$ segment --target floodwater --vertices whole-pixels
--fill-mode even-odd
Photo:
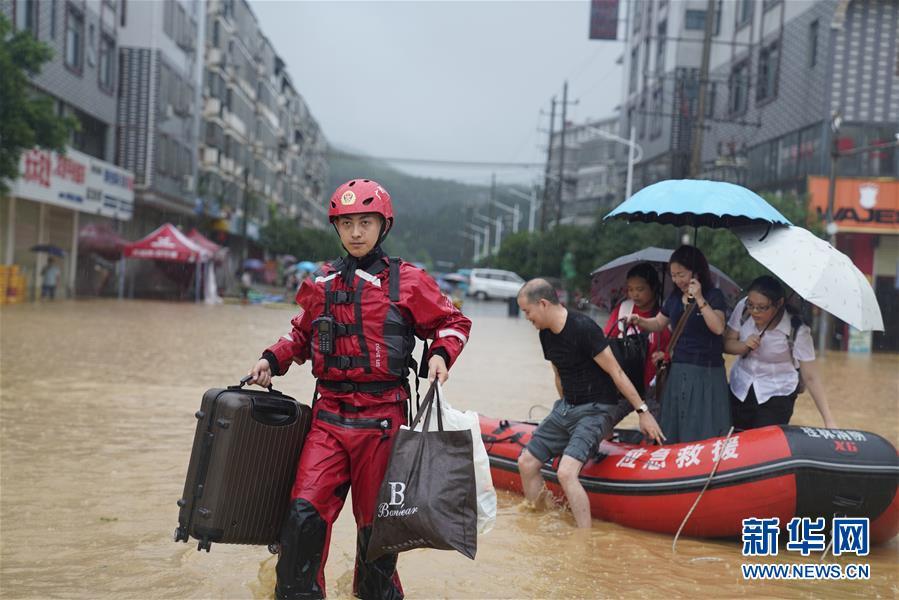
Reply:
[[[265,548],[213,545],[211,553],[197,553],[195,546],[171,541],[195,426],[194,412],[205,389],[236,383],[267,346],[286,330],[292,312],[288,307],[214,306],[138,301],[92,300],[2,307],[0,321],[0,595],[5,598],[271,598],[275,561]],[[899,546],[896,539],[856,561],[829,556],[826,562],[866,562],[872,571],[870,581],[747,583],[742,580],[740,542],[681,539],[674,554],[671,536],[631,530],[598,520],[591,531],[576,530],[565,511],[534,513],[524,508],[520,497],[500,491],[497,527],[480,539],[476,562],[450,552],[418,550],[401,555],[398,566],[409,598],[781,597],[802,598],[833,597],[899,597]],[[527,321],[505,318],[505,305],[469,303],[465,307],[475,321],[471,341],[453,371],[446,392],[454,406],[514,419],[543,415],[554,394],[552,371],[541,355],[536,333]],[[898,356],[854,357],[832,353],[821,361],[833,411],[840,426],[875,431],[899,445],[897,406]],[[327,572],[330,598],[350,598],[355,537],[351,510],[345,510],[336,524]],[[307,366],[295,367],[275,387],[307,403],[314,385]],[[798,401],[793,423],[821,425],[810,397]],[[821,562],[782,550],[777,562]]]

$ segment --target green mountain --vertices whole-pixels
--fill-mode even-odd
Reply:
[[[384,250],[393,256],[400,256],[406,260],[423,262],[431,269],[445,271],[450,269],[449,262],[455,267],[470,266],[472,253],[472,241],[459,233],[465,230],[470,209],[486,204],[489,198],[489,187],[466,184],[449,180],[419,177],[402,172],[382,161],[361,155],[336,150],[329,155],[330,177],[330,191],[352,178],[364,178],[376,180],[390,192],[395,212],[395,225],[384,245]]]

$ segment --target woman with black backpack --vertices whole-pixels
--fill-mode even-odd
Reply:
[[[785,293],[781,283],[771,276],[763,276],[754,280],[748,288],[747,297],[738,303],[729,320],[725,334],[725,352],[739,356],[730,371],[730,401],[734,427],[743,430],[778,424],[787,424],[792,415],[796,398],[804,385],[809,391],[823,419],[825,427],[836,428],[818,372],[810,330],[785,303]]]

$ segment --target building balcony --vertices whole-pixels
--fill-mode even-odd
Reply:
[[[206,51],[205,62],[206,66],[212,66],[221,65],[223,56],[222,52],[219,48],[211,47],[207,47]]]
[[[221,111],[222,104],[220,99],[211,97],[207,97],[204,102],[203,111],[203,117],[210,117],[219,116]]]
[[[217,165],[219,160],[219,150],[216,148],[204,147],[201,152],[201,157],[202,163],[206,166],[210,166]]]

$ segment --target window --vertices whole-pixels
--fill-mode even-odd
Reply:
[[[734,114],[740,114],[746,111],[748,104],[749,82],[749,60],[744,60],[736,65],[732,68],[729,80],[729,101],[728,105],[729,113]]]
[[[38,4],[37,0],[16,0],[14,7],[14,16],[16,29],[21,30],[29,30],[36,38],[38,35]]]
[[[665,59],[665,52],[667,28],[667,21],[663,21],[658,25],[656,61],[655,67],[657,72],[661,72],[664,71]]]
[[[638,134],[638,138],[644,138],[646,133],[646,118],[647,114],[645,92],[641,98],[638,112],[639,113]]]
[[[747,24],[752,20],[754,0],[738,0],[736,10],[736,27],[739,28]]]
[[[638,32],[642,21],[643,3],[638,1],[631,3],[634,7],[633,22],[633,32]]]
[[[56,39],[57,6],[57,0],[51,0],[50,5],[50,35],[51,39]]]
[[[634,92],[637,86],[638,66],[638,58],[639,46],[637,46],[632,49],[631,54],[629,80],[629,92]]]
[[[767,47],[760,50],[759,56],[758,75],[758,80],[756,94],[756,99],[758,103],[772,99],[776,96],[777,92],[779,56],[779,47],[777,41]]]
[[[767,11],[774,6],[780,2],[782,0],[763,0],[763,11]]]
[[[688,30],[695,30],[704,31],[706,11],[704,10],[686,10],[685,21],[685,28]]]
[[[811,68],[815,67],[818,47],[819,21],[815,20],[809,25],[809,45],[808,66]]]
[[[165,33],[170,38],[174,38],[174,4],[175,0],[164,0],[163,15],[163,29]]]
[[[660,136],[662,132],[662,120],[663,104],[662,97],[663,91],[660,84],[655,87],[652,94],[651,111],[652,112],[651,119],[650,134],[651,138],[656,138]]]
[[[126,24],[126,4],[127,0],[121,0],[120,17],[120,26],[125,28]]]
[[[708,82],[706,86],[705,113],[706,118],[714,118],[717,87],[717,82]]]
[[[67,5],[66,14],[65,65],[71,70],[81,75],[83,67],[84,25],[84,18],[83,14],[71,5]]]
[[[97,54],[96,33],[94,24],[90,24],[88,27],[87,52],[87,61],[89,66],[92,67],[96,66]]]
[[[99,52],[99,58],[98,81],[101,88],[108,92],[112,92],[113,86],[114,60],[115,52],[114,53],[115,44],[113,40],[105,34],[101,34]]]

